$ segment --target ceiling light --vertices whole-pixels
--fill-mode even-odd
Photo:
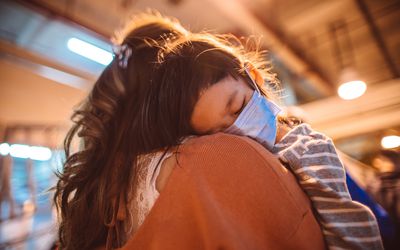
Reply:
[[[75,53],[94,61],[103,65],[107,65],[113,60],[113,56],[112,53],[86,42],[76,38],[70,38],[67,43],[68,49]]]
[[[46,147],[34,146],[32,146],[30,147],[29,158],[33,160],[46,161],[51,159],[52,153],[50,149]]]
[[[2,153],[9,153],[13,157],[25,159],[29,158],[33,160],[44,161],[50,160],[52,156],[52,153],[50,149],[46,147],[36,146],[32,146],[21,144],[12,144],[10,147],[7,143],[4,143],[0,144],[0,153],[3,155],[7,155]]]
[[[28,145],[18,144],[14,144],[10,146],[10,154],[12,157],[21,158],[25,159],[29,157],[29,155],[30,147]]]
[[[9,153],[10,147],[8,143],[1,143],[0,146],[0,154],[4,156],[8,155]]]
[[[342,70],[339,80],[340,80],[340,85],[338,88],[338,94],[342,99],[346,100],[350,100],[355,99],[363,95],[366,91],[367,87],[366,83],[360,80],[359,81],[359,77],[357,73],[354,69],[350,68],[346,68]]]
[[[381,143],[382,147],[386,149],[388,149],[395,148],[400,146],[400,136],[392,135],[388,136],[386,136],[382,138]]]
[[[347,100],[355,99],[363,95],[365,92],[367,88],[365,82],[361,81],[349,81],[351,82],[347,82],[340,85],[338,89],[338,94],[342,99]]]

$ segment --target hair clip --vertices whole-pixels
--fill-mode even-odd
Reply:
[[[117,46],[114,48],[114,52],[117,57],[118,61],[118,65],[123,68],[126,69],[128,64],[129,58],[130,58],[132,54],[132,49],[126,44],[124,44],[122,45]]]

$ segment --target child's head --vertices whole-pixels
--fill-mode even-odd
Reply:
[[[255,88],[251,78],[255,81],[263,94],[268,98],[272,98],[271,90],[263,84],[266,79],[272,87],[276,87],[276,80],[274,75],[269,72],[268,64],[262,54],[256,52],[246,53],[243,47],[235,45],[226,38],[213,36],[208,34],[192,34],[176,40],[165,48],[160,55],[160,64],[154,80],[157,85],[156,91],[159,95],[158,102],[159,112],[163,114],[170,114],[162,121],[158,121],[168,125],[175,123],[176,129],[183,128],[186,133],[206,134],[221,131],[231,125],[252,96]],[[180,122],[176,123],[178,117]]]

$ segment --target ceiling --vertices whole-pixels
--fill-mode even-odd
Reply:
[[[25,33],[20,39],[33,45],[42,43],[40,39],[36,41],[29,40],[29,32],[41,29],[53,38],[43,36],[42,40],[62,39],[72,34],[67,28],[60,28],[65,22],[72,23],[91,31],[108,42],[115,32],[131,15],[150,8],[160,11],[162,14],[176,17],[188,28],[195,31],[206,29],[221,32],[229,32],[239,35],[250,35],[262,37],[263,46],[271,51],[270,57],[275,62],[276,70],[281,76],[284,87],[295,93],[295,99],[290,101],[294,103],[303,103],[329,96],[334,95],[338,78],[342,68],[353,67],[362,79],[370,85],[400,77],[400,1],[396,0],[377,1],[373,0],[334,0],[329,1],[309,0],[302,1],[292,0],[183,0],[121,0],[117,1],[95,0],[63,0],[58,1],[46,0],[31,0],[29,1],[17,1],[29,9],[37,11],[45,17],[33,23],[27,14],[24,18],[13,18],[13,24],[18,29],[12,29],[20,34]],[[54,31],[67,30],[54,38]],[[30,19],[29,26],[20,25]],[[52,20],[61,21],[49,25]],[[93,69],[97,76],[99,70]],[[26,32],[20,31],[21,26]]]

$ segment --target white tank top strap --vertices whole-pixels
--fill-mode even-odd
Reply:
[[[148,174],[148,183],[153,195],[155,197],[154,201],[159,195],[159,191],[156,189],[156,184],[157,178],[159,175],[163,162],[173,154],[172,152],[158,152],[155,157],[154,156],[150,164]]]
[[[134,197],[132,205],[132,210],[138,213],[134,217],[137,226],[140,226],[143,222],[145,218],[153,206],[159,195],[159,193],[156,188],[156,181],[161,169],[163,161],[169,157],[174,153],[172,152],[167,152],[159,151],[161,152],[151,153],[146,155],[142,155],[139,160],[143,165],[139,166],[140,170],[138,171],[136,191]]]
[[[132,233],[138,229],[143,222],[153,206],[155,202],[159,196],[159,193],[156,188],[156,182],[159,175],[162,167],[163,161],[170,157],[174,154],[174,151],[166,151],[168,152],[162,151],[141,155],[138,160],[138,166],[136,179],[135,183],[137,184],[132,186],[136,189],[131,191],[132,197],[130,205],[132,213],[131,215],[131,219],[133,227],[125,229],[128,235]],[[196,136],[190,136],[183,139],[180,143],[181,144],[185,143],[189,139]]]

